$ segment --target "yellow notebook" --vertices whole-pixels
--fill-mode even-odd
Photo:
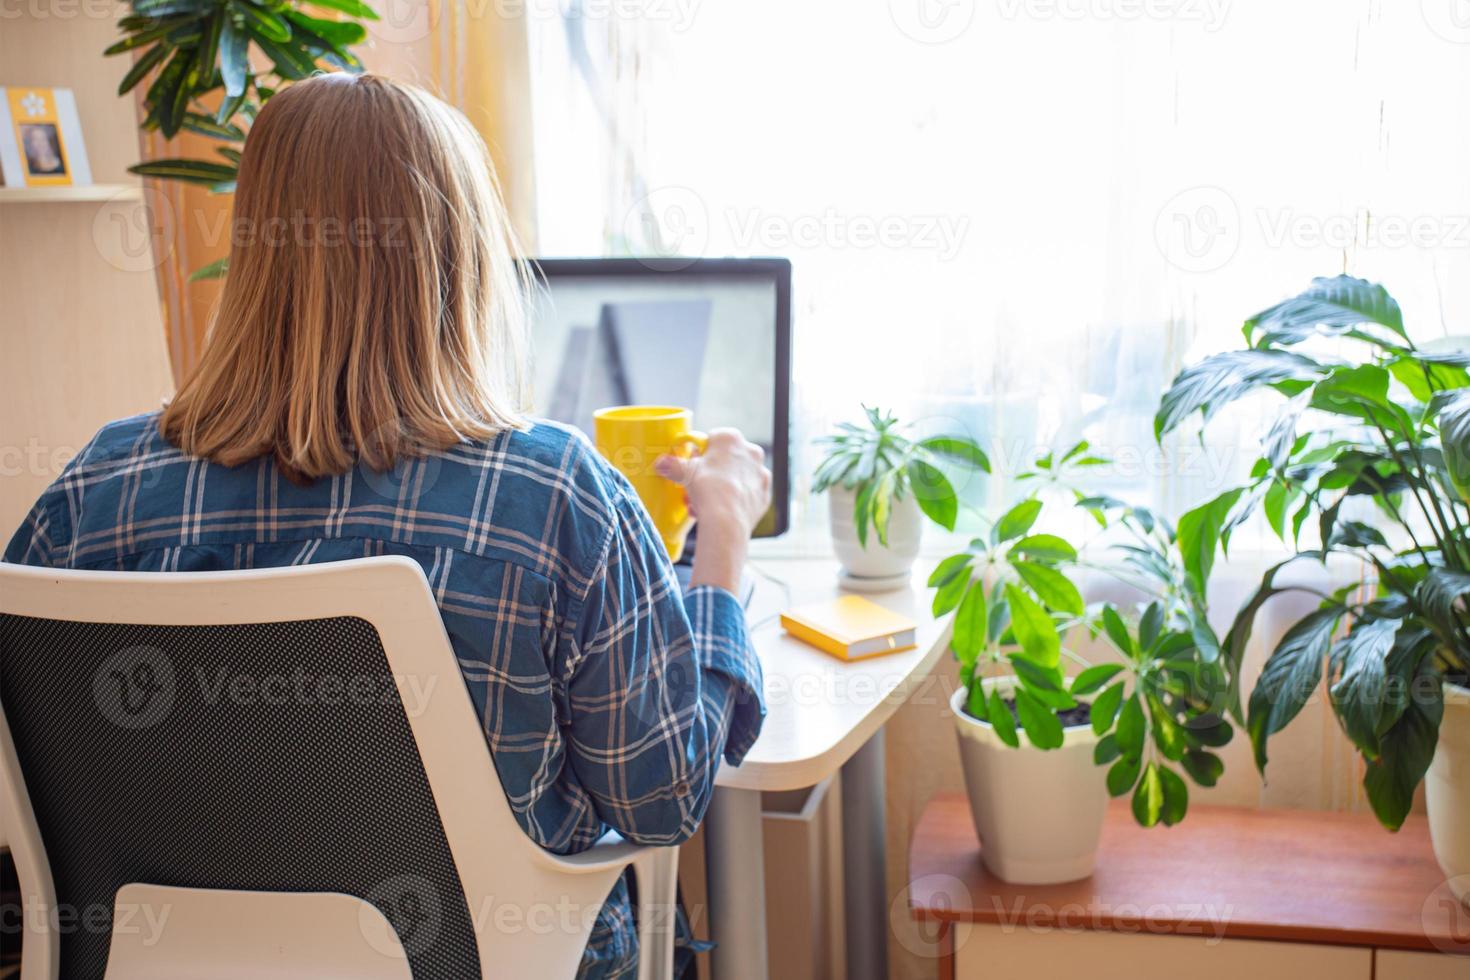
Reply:
[[[781,615],[782,626],[790,634],[840,659],[851,660],[910,649],[916,646],[916,624],[909,619],[860,596],[848,595],[832,601],[797,608]]]

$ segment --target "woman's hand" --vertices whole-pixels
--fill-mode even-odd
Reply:
[[[771,472],[764,464],[764,450],[746,440],[738,430],[728,428],[711,431],[705,453],[692,459],[668,455],[658,458],[654,467],[660,475],[682,485],[700,529],[690,585],[714,585],[737,593],[751,533],[770,505]]]

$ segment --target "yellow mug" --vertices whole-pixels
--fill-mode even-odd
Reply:
[[[628,478],[648,512],[672,561],[679,561],[692,521],[683,487],[659,475],[654,468],[655,461],[662,455],[688,455],[705,452],[708,437],[691,427],[692,413],[689,409],[671,406],[620,406],[597,410],[594,414],[594,437],[596,448],[611,464]]]

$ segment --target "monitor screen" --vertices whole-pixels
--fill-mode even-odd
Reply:
[[[790,265],[786,260],[758,259],[695,260],[672,269],[665,260],[613,259],[538,259],[533,266],[540,287],[532,294],[533,404],[538,415],[575,425],[591,436],[593,411],[608,406],[636,404],[676,405],[691,408],[698,429],[734,427],[765,450],[773,475],[773,506],[756,532],[762,537],[782,533],[787,527],[790,330]]]

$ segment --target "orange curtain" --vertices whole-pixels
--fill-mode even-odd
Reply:
[[[421,85],[462,110],[489,145],[513,223],[522,243],[529,248],[535,241],[528,55],[525,21],[500,12],[497,5],[455,0],[423,0],[376,5],[383,19],[368,25],[369,39],[358,51],[369,71]],[[147,190],[154,217],[157,278],[169,353],[176,383],[196,366],[222,286],[221,281],[188,282],[191,272],[228,255],[231,196],[214,194],[199,186],[150,179]],[[140,142],[144,160],[171,157],[214,159],[215,141],[186,132],[167,142],[155,133],[143,133]]]

